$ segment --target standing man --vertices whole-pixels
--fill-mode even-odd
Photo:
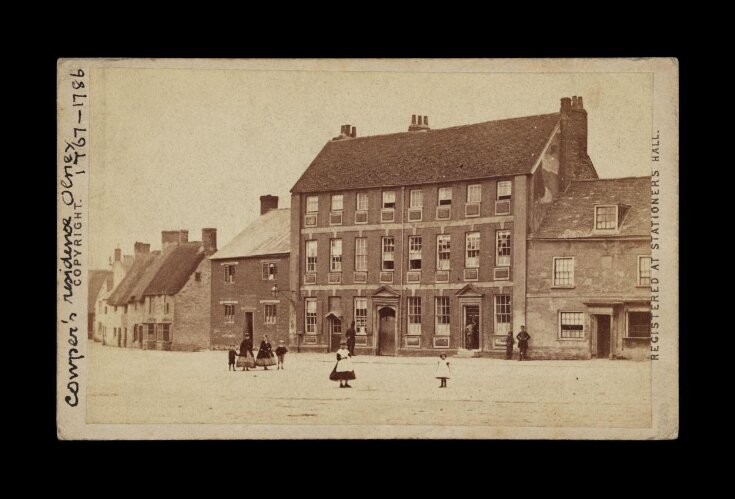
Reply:
[[[512,330],[509,330],[506,337],[506,360],[511,360],[513,355],[513,348],[515,341]]]
[[[348,328],[345,333],[348,350],[351,356],[355,355],[354,351],[356,340],[356,332],[354,326],[355,324],[353,320]]]
[[[528,341],[529,341],[531,337],[525,330],[525,326],[521,326],[521,331],[517,336],[519,347],[520,354],[519,361],[523,360],[527,360]]]

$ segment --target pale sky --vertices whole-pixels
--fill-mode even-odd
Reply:
[[[90,208],[91,268],[107,268],[108,259],[119,244],[125,254],[132,254],[134,241],[150,242],[152,250],[161,248],[161,230],[188,229],[190,240],[200,240],[202,227],[217,227],[219,248],[223,246],[259,215],[259,195],[272,194],[280,197],[279,207],[290,206],[290,189],[326,142],[339,133],[341,124],[353,124],[360,136],[406,131],[412,114],[428,115],[432,129],[499,119],[558,112],[562,96],[582,95],[588,114],[588,152],[601,178],[650,175],[650,142],[652,123],[652,79],[650,73],[434,73],[306,71],[253,71],[249,70],[100,68],[93,70],[91,81],[92,109],[90,171]]]

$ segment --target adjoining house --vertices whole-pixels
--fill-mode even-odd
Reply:
[[[289,268],[290,240],[290,224],[291,218],[289,209],[278,209],[278,197],[267,195],[260,198],[261,206],[260,217],[242,231],[230,242],[210,257],[212,269],[211,290],[211,343],[213,347],[224,347],[232,344],[239,345],[245,334],[250,334],[256,347],[262,339],[263,334],[267,334],[274,345],[281,339],[298,348],[299,339],[295,335],[295,293],[290,289]]]
[[[127,273],[133,265],[134,259],[133,255],[122,255],[121,248],[116,248],[110,262],[111,271],[90,271],[90,283],[96,272],[109,272],[109,278],[105,281],[105,285],[100,287],[94,297],[94,305],[92,309],[94,314],[94,326],[90,325],[94,341],[106,343],[109,333],[111,341],[115,339],[113,333],[116,329],[111,318],[108,314],[110,307],[107,306],[107,301],[112,292],[122,281]],[[108,333],[108,325],[112,325],[111,326]],[[90,295],[92,294],[90,286]]]
[[[534,358],[647,358],[650,354],[651,311],[650,304],[651,286],[650,177],[572,181],[568,187],[550,206],[539,226],[529,238],[526,311],[528,330],[532,337],[531,353]]]
[[[431,130],[426,116],[413,116],[407,132],[359,138],[351,125],[343,125],[341,133],[326,144],[291,190],[291,240],[290,281],[298,290],[297,332],[304,335],[302,350],[334,350],[352,320],[357,326],[357,353],[388,355],[435,355],[439,351],[484,353],[503,352],[507,330],[517,331],[526,321],[527,266],[528,236],[544,216],[547,207],[571,181],[599,178],[587,153],[587,114],[581,97],[561,98],[560,112]]]
[[[88,278],[88,305],[87,309],[88,321],[88,338],[93,340],[97,325],[96,321],[97,305],[99,300],[103,299],[103,295],[105,295],[111,291],[113,287],[113,274],[112,270],[90,270]]]
[[[210,263],[206,257],[216,252],[216,229],[206,227],[202,232],[202,241],[189,242],[187,230],[162,231],[162,251],[150,251],[150,244],[136,243],[134,263],[121,283],[115,289],[107,300],[109,323],[113,330],[112,342],[108,336],[105,343],[123,347],[165,350],[193,350],[208,347],[210,334]]]

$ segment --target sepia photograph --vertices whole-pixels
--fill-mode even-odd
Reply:
[[[59,439],[676,439],[678,431],[678,71],[676,59],[418,59],[374,60],[60,59],[57,68],[57,325],[57,431]]]

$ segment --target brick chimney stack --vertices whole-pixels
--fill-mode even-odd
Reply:
[[[165,250],[169,247],[188,242],[188,230],[172,230],[170,231],[162,231],[162,250]]]
[[[204,249],[206,255],[214,254],[217,250],[217,228],[202,228],[202,241]]]
[[[426,131],[430,129],[428,123],[428,116],[416,115],[412,115],[411,124],[408,129],[409,132],[422,131]]]
[[[278,209],[278,200],[279,200],[278,196],[269,195],[260,196],[260,203],[261,205],[260,214],[263,215],[269,211],[274,209]]]
[[[135,242],[134,245],[134,256],[136,259],[142,256],[149,254],[150,250],[150,244],[145,243],[141,242]]]
[[[560,115],[561,113],[560,128],[559,160],[560,162],[559,175],[562,190],[566,187],[572,179],[581,179],[598,178],[588,156],[587,145],[588,129],[587,112],[584,108],[582,96],[561,97]]]

